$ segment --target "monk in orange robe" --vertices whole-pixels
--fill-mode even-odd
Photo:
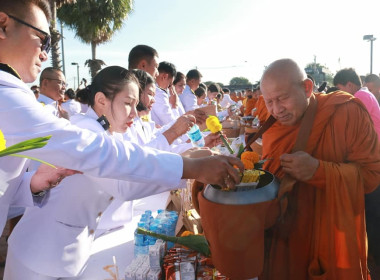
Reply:
[[[286,173],[296,179],[297,183],[288,196],[288,204],[283,221],[278,223],[266,232],[266,254],[264,270],[259,280],[301,280],[310,279],[347,280],[370,279],[367,267],[367,253],[364,202],[364,194],[372,191],[380,184],[380,147],[374,127],[368,112],[359,100],[344,92],[336,92],[328,95],[322,94],[313,94],[313,85],[301,68],[292,60],[284,59],[273,62],[264,72],[261,82],[261,89],[268,111],[278,120],[263,136],[263,158],[273,158],[265,163],[264,168],[280,178]],[[302,118],[312,98],[317,100],[317,111],[305,151],[290,153],[296,140]]]
[[[254,114],[255,118],[257,116],[261,124],[263,124],[267,119],[270,115],[266,107],[265,102],[262,95],[261,94],[258,98],[258,99],[255,106],[256,110]]]
[[[252,114],[252,109],[254,109],[257,101],[257,99],[252,97],[251,95],[251,97],[247,97],[245,104],[244,116],[251,116]]]

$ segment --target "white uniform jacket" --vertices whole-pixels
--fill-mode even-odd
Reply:
[[[197,98],[195,94],[193,92],[187,84],[182,94],[179,95],[181,101],[184,108],[185,112],[191,111],[196,109],[200,106],[197,105]]]
[[[47,145],[43,148],[27,151],[22,154],[41,159],[55,165],[82,171],[87,175],[146,183],[154,183],[174,186],[178,184],[182,176],[183,168],[182,158],[178,155],[147,148],[143,148],[136,144],[121,141],[107,136],[103,133],[95,133],[87,129],[81,129],[64,119],[59,119],[42,108],[27,85],[16,77],[0,70],[0,129],[3,133],[7,142],[7,146],[29,139],[42,136],[52,135]],[[14,195],[19,189],[27,165],[30,160],[9,156],[0,158],[0,233],[3,228],[6,220],[10,197],[4,194],[9,190]],[[145,162],[149,162],[148,170]],[[2,199],[5,195],[8,199]]]
[[[181,153],[193,147],[191,143],[183,143],[179,145],[169,145],[166,139],[155,127],[154,122],[144,122],[139,117],[135,118],[132,126],[123,136],[124,140],[133,142],[143,146],[147,146],[169,151]],[[108,230],[120,227],[132,220],[127,210],[132,206],[127,202],[116,199],[105,212],[100,222],[98,235],[104,233],[104,230]],[[159,208],[164,208],[166,205],[166,201],[170,193],[168,192],[158,195],[154,195],[143,199],[137,204],[147,204],[147,210],[157,210],[144,201],[155,200]],[[173,189],[178,189],[177,185],[173,185]],[[181,186],[187,185],[182,183]]]
[[[146,122],[142,121],[138,116],[134,121],[133,125],[130,130],[130,133],[124,134],[124,139],[130,141],[134,139],[129,137],[130,134],[134,135],[135,139],[137,140],[139,145],[153,148],[161,150],[180,154],[184,152],[193,147],[191,143],[183,143],[180,139],[176,141],[170,145],[165,137],[162,133],[166,130],[166,126],[160,130],[156,129],[154,122]]]
[[[220,103],[220,106],[223,108],[227,108],[232,105],[236,104],[236,102],[231,99],[230,95],[225,93],[223,99]]]
[[[159,182],[151,183],[141,183],[122,181],[113,179],[99,178],[87,175],[74,175],[64,179],[58,187],[51,190],[49,200],[42,208],[34,207],[28,209],[14,230],[9,240],[9,249],[15,257],[27,267],[34,271],[46,275],[57,277],[69,277],[78,275],[84,268],[89,257],[96,229],[103,213],[114,199],[123,200],[132,200],[159,193],[172,189],[174,185],[164,185]],[[96,120],[97,116],[93,110],[89,109],[85,116],[79,114],[72,117],[72,122],[83,128],[85,127],[102,135],[106,138],[115,138],[119,135],[110,136]],[[145,159],[143,167],[147,175],[151,170],[151,163]]]
[[[156,85],[155,96],[155,102],[152,107],[151,113],[151,117],[154,122],[161,126],[163,126],[171,122],[172,121],[177,119],[175,115],[174,114],[173,110],[169,101],[169,93],[163,89],[162,89],[157,86]]]
[[[81,113],[81,103],[80,103],[74,99],[69,99],[71,100],[68,100],[61,105],[64,110],[68,113],[70,117],[76,114]]]

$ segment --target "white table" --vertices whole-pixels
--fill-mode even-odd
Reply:
[[[123,227],[100,236],[94,241],[92,249],[92,254],[89,260],[86,268],[80,277],[66,279],[93,280],[99,280],[112,279],[111,275],[102,268],[113,263],[113,256],[115,256],[119,271],[119,279],[124,279],[124,272],[126,268],[132,261],[134,257],[134,231],[137,226],[137,224],[145,210],[150,210],[153,212],[153,216],[157,216],[157,209],[165,209],[166,204],[169,192],[165,192],[157,195],[134,201],[134,213],[132,221]]]

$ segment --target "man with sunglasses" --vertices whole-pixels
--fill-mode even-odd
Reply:
[[[178,185],[181,178],[186,179],[195,179],[204,183],[209,183],[232,187],[239,182],[239,175],[233,164],[243,169],[241,161],[235,158],[222,156],[215,156],[206,158],[192,159],[169,153],[141,147],[135,144],[110,139],[105,133],[97,134],[71,125],[67,120],[58,118],[43,110],[26,84],[34,81],[41,70],[41,64],[47,60],[47,53],[49,49],[48,21],[50,17],[50,8],[47,0],[0,0],[0,127],[9,145],[28,139],[40,136],[53,135],[47,145],[42,148],[25,152],[24,154],[44,160],[57,166],[79,170],[86,175],[132,181],[150,184],[151,186]],[[0,232],[3,228],[9,207],[16,192],[27,192],[20,189],[24,173],[28,165],[28,160],[15,157],[0,158]],[[23,279],[32,279],[28,277]]]
[[[41,72],[40,79],[40,96],[37,100],[44,105],[44,108],[50,112],[55,116],[64,118],[69,119],[69,115],[60,105],[63,100],[67,85],[65,80],[65,76],[61,70],[51,67],[47,67]]]

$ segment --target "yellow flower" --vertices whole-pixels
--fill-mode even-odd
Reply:
[[[219,120],[216,116],[209,116],[206,120],[206,125],[209,130],[213,133],[216,133],[221,131],[222,130],[222,126]]]
[[[6,149],[6,141],[3,134],[1,130],[0,131],[0,151],[1,151],[5,149]]]

